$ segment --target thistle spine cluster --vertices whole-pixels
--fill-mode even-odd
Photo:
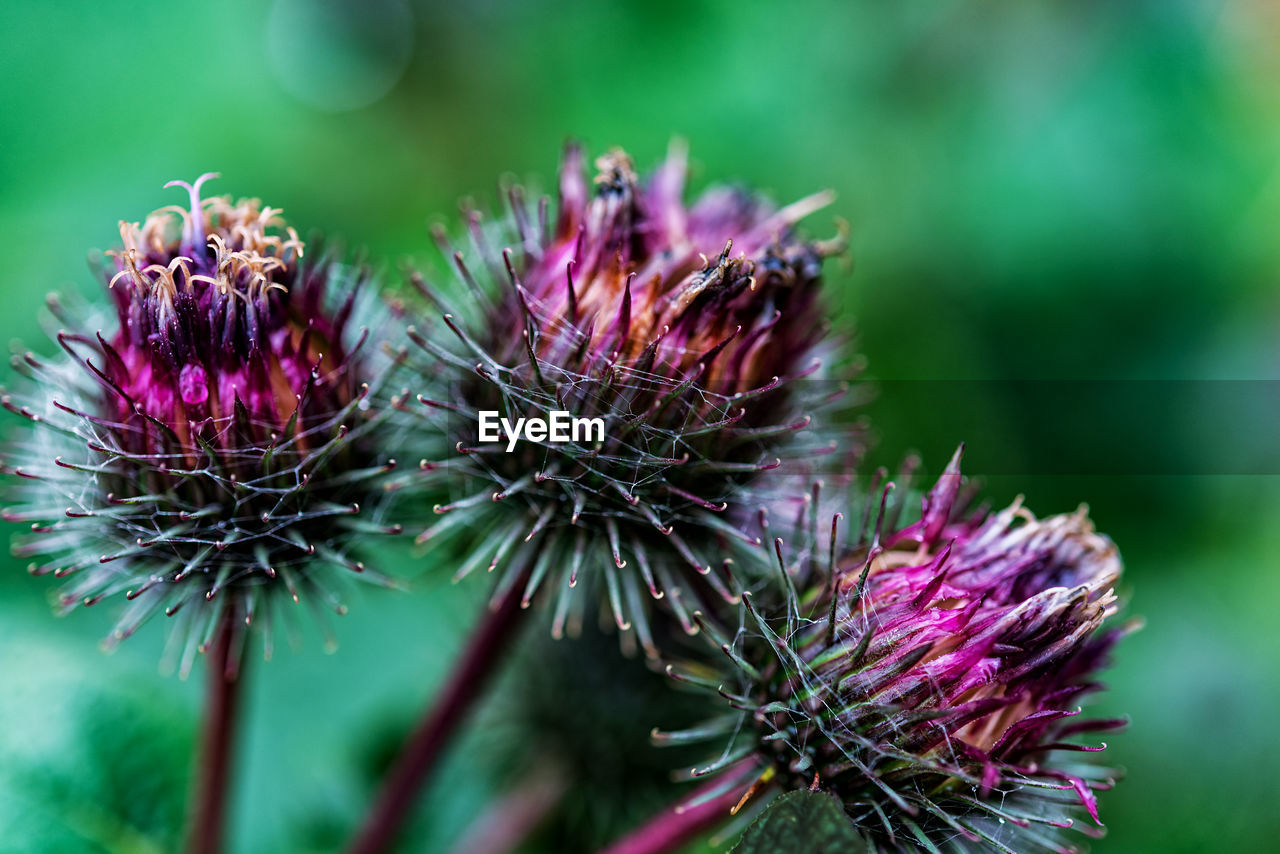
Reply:
[[[764,793],[812,787],[832,793],[873,850],[1076,851],[1064,828],[1100,832],[1096,794],[1113,784],[1113,771],[1084,760],[1104,747],[1079,737],[1123,724],[1078,717],[1111,648],[1133,625],[1114,626],[1121,566],[1116,546],[1095,531],[1085,511],[1039,519],[1017,502],[1001,511],[973,509],[955,457],[912,516],[879,480],[863,499],[848,491],[863,437],[841,414],[854,364],[827,329],[822,266],[845,242],[807,238],[798,223],[831,200],[825,193],[782,207],[751,191],[716,186],[685,203],[686,154],[679,146],[647,177],[619,150],[600,157],[590,182],[580,148],[568,147],[560,173],[557,211],[508,187],[505,216],[492,225],[468,209],[463,251],[438,229],[435,236],[455,282],[443,288],[414,273],[407,301],[383,302],[372,274],[310,244],[260,201],[200,196],[209,174],[185,185],[190,202],[120,226],[121,243],[100,275],[115,318],[51,297],[58,357],[15,356],[21,386],[0,401],[29,428],[5,452],[0,472],[17,478],[6,520],[31,526],[14,545],[34,574],[63,578],[59,610],[125,599],[110,645],[131,635],[157,613],[173,618],[172,646],[185,674],[196,653],[229,636],[237,650],[259,628],[269,655],[275,623],[291,624],[292,602],[341,614],[348,577],[394,583],[364,565],[358,545],[365,536],[417,531],[417,543],[458,556],[454,577],[494,571],[494,603],[548,603],[553,636],[574,635],[591,616],[610,618],[625,644],[729,704],[721,715],[689,731],[653,733],[659,744],[714,742],[719,753],[692,775],[720,777],[703,801],[740,792],[739,806],[763,804]],[[562,415],[584,422],[586,431],[555,432]],[[402,472],[395,459],[410,453],[422,462]],[[415,318],[398,343],[400,313]]]
[[[773,540],[780,582],[772,591],[744,595],[738,623],[702,621],[727,666],[708,671],[705,663],[677,663],[668,668],[674,678],[717,691],[735,711],[691,730],[653,734],[661,745],[712,739],[724,746],[714,761],[692,770],[693,776],[725,774],[723,789],[747,792],[814,787],[835,793],[874,849],[1076,851],[1061,829],[1100,835],[1096,793],[1113,786],[1115,772],[1089,762],[1063,759],[1063,755],[1098,752],[1106,745],[1076,741],[1081,734],[1116,729],[1125,721],[1080,719],[1079,699],[1101,688],[1094,678],[1111,648],[1134,624],[1100,629],[1116,612],[1120,561],[1114,544],[1095,532],[1084,510],[1039,520],[1017,502],[999,512],[965,509],[958,454],[925,497],[918,519],[899,524],[901,501],[890,501],[892,485],[865,498],[861,509],[836,498],[829,527],[812,524],[821,506],[816,488],[793,532]]]
[[[165,207],[141,223],[121,222],[122,248],[108,254],[115,266],[101,274],[115,310],[115,324],[78,302],[48,301],[62,355],[48,360],[26,351],[12,363],[28,384],[3,398],[4,405],[34,426],[6,455],[6,471],[22,479],[6,518],[33,525],[14,547],[17,555],[32,558],[31,573],[67,579],[57,601],[63,611],[123,595],[127,603],[107,644],[118,643],[159,612],[174,619],[172,653],[186,671],[195,652],[208,647],[222,622],[263,623],[268,656],[273,642],[269,624],[290,619],[284,601],[344,613],[342,575],[356,573],[386,581],[350,554],[355,534],[398,530],[385,520],[384,492],[377,484],[396,464],[378,443],[386,408],[377,384],[389,360],[368,342],[367,323],[377,311],[368,274],[321,252],[312,261],[296,231],[280,224],[279,212],[250,199],[199,198],[206,176],[188,186],[191,207]]]
[[[598,160],[593,194],[587,187],[580,149],[569,147],[561,168],[558,217],[552,227],[545,205],[529,206],[519,191],[508,193],[509,214],[497,245],[474,211],[468,217],[470,241],[480,262],[472,265],[440,234],[441,247],[480,314],[459,310],[421,277],[415,279],[427,310],[445,327],[409,333],[437,372],[434,390],[420,397],[431,434],[448,438],[423,467],[428,482],[447,494],[433,509],[444,518],[418,535],[421,542],[463,538],[460,577],[482,567],[502,572],[497,598],[515,590],[527,606],[543,587],[557,587],[553,633],[571,632],[595,597],[575,592],[581,577],[604,600],[619,629],[656,655],[648,601],[657,600],[690,632],[697,630],[691,614],[708,598],[735,604],[738,593],[720,563],[746,541],[736,518],[748,513],[763,482],[812,467],[814,457],[836,450],[822,420],[841,391],[831,379],[833,348],[823,340],[819,286],[823,259],[841,250],[839,241],[808,241],[795,234],[796,220],[828,201],[822,195],[780,210],[751,193],[715,189],[686,209],[681,192],[686,165],[680,148],[645,182],[624,154],[615,151]],[[478,441],[477,426],[485,413],[544,421],[558,410],[603,423],[603,441]]]

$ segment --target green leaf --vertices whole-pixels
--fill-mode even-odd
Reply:
[[[783,852],[804,852],[808,854],[855,854],[869,850],[867,844],[856,830],[837,800],[829,794],[804,790],[786,793],[767,807],[748,828],[732,850],[732,854],[779,854]]]

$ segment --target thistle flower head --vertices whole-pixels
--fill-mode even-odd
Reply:
[[[412,333],[440,370],[436,394],[422,398],[429,411],[444,418],[447,451],[423,465],[452,499],[435,507],[445,517],[421,535],[421,541],[465,529],[478,545],[458,575],[480,566],[503,567],[499,594],[521,584],[526,605],[542,584],[559,587],[554,632],[581,621],[582,597],[571,594],[581,575],[606,592],[619,629],[634,629],[646,651],[654,649],[642,602],[661,596],[692,631],[691,611],[703,594],[735,600],[731,585],[709,561],[725,536],[740,536],[728,521],[746,486],[766,472],[831,449],[811,423],[832,387],[798,380],[825,376],[824,308],[819,298],[822,260],[840,249],[836,242],[805,241],[793,230],[798,219],[828,202],[823,194],[781,209],[747,191],[715,187],[687,208],[683,200],[684,152],[679,148],[645,181],[625,154],[616,150],[598,159],[594,187],[587,182],[579,148],[569,147],[561,167],[558,211],[552,225],[545,202],[533,210],[513,187],[501,254],[475,212],[468,219],[477,265],[445,245],[470,296],[468,310],[456,313],[423,284],[423,292],[442,310],[449,331]],[[554,413],[594,421],[562,442],[549,436],[481,439],[477,422],[486,411],[508,419],[552,420]]]
[[[151,615],[161,610],[183,624],[173,637],[192,639],[185,656],[210,639],[222,616],[248,624],[278,607],[280,596],[340,606],[335,597],[332,565],[362,572],[362,565],[345,556],[354,531],[384,530],[374,505],[381,490],[370,486],[388,466],[368,440],[380,418],[366,380],[375,376],[374,360],[352,318],[368,308],[364,273],[328,260],[303,261],[304,244],[274,210],[254,201],[199,197],[205,175],[188,188],[191,206],[163,208],[140,223],[121,222],[122,245],[103,277],[113,299],[117,323],[114,333],[95,332],[96,322],[51,297],[63,358],[48,362],[30,353],[14,358],[14,367],[34,382],[20,402],[6,394],[5,407],[29,420],[30,431],[6,459],[6,472],[22,477],[21,504],[6,511],[7,519],[34,523],[14,551],[37,558],[31,572],[69,578],[59,600],[64,610],[121,593],[129,600],[111,641],[132,634]]]
[[[1101,750],[1105,745],[1073,742],[1076,734],[1120,726],[1120,721],[1080,720],[1080,697],[1101,687],[1093,680],[1107,652],[1125,628],[1099,629],[1115,612],[1120,560],[1113,543],[1095,532],[1084,511],[1037,520],[1017,502],[998,513],[961,513],[958,456],[928,494],[920,520],[892,531],[884,528],[885,504],[873,535],[855,532],[852,545],[832,549],[834,569],[787,567],[806,581],[775,613],[746,597],[741,631],[721,642],[735,673],[720,688],[739,712],[695,734],[737,733],[721,758],[695,775],[735,767],[732,784],[741,786],[744,772],[756,776],[757,787],[818,788],[836,795],[855,824],[879,850],[1076,850],[1056,829],[1071,827],[1080,813],[1097,823],[1096,791],[1110,787],[1112,772],[1067,757]],[[719,681],[695,669],[670,671],[679,678]],[[1082,824],[1083,831],[1097,835],[1101,827]]]

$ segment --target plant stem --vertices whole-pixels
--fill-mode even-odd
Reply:
[[[452,854],[473,854],[478,851],[487,854],[508,854],[518,849],[560,803],[569,787],[569,777],[549,759],[534,769],[511,790],[504,794],[478,817],[451,848]]]
[[[227,792],[234,746],[242,677],[236,641],[236,619],[229,608],[208,654],[208,692],[188,837],[187,850],[191,854],[218,854],[222,851],[227,809]]]
[[[522,623],[521,599],[524,582],[522,578],[511,586],[498,603],[486,610],[442,690],[402,749],[385,779],[364,824],[349,849],[350,854],[381,854],[391,847],[444,747],[481,694],[487,683],[505,660],[503,653]]]
[[[655,815],[644,824],[600,851],[599,854],[664,854],[685,846],[726,821],[732,814],[747,788],[745,781],[742,786],[734,786],[724,793],[696,805],[686,806],[713,790],[723,787],[723,779],[712,780],[678,803]]]

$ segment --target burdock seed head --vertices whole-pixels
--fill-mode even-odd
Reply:
[[[1084,833],[1100,834],[1095,792],[1111,787],[1114,772],[1083,760],[1106,745],[1075,740],[1078,734],[1118,727],[1122,720],[1081,720],[1080,697],[1101,688],[1095,679],[1108,651],[1129,626],[1101,628],[1114,615],[1121,562],[1114,544],[1095,532],[1084,510],[1038,520],[1017,502],[1000,512],[966,512],[961,505],[958,456],[925,498],[922,517],[905,527],[887,526],[884,501],[873,532],[857,530],[832,550],[834,572],[820,558],[790,570],[802,580],[799,590],[772,608],[747,596],[739,629],[721,636],[724,668],[708,670],[707,664],[668,668],[674,676],[720,689],[738,713],[692,732],[655,735],[660,740],[685,741],[692,737],[719,737],[724,752],[696,775],[732,770],[725,784],[786,789],[815,788],[834,794],[874,850],[1073,851],[1076,845],[1059,831],[1080,820]]]
[[[19,477],[18,503],[6,511],[6,519],[32,523],[14,552],[35,558],[30,571],[68,579],[59,600],[64,610],[121,594],[128,600],[110,641],[125,638],[157,611],[176,618],[174,638],[187,641],[183,669],[225,618],[243,626],[269,618],[285,599],[342,609],[335,587],[339,575],[365,571],[348,553],[357,533],[392,530],[381,522],[381,475],[395,464],[374,441],[382,416],[374,383],[388,367],[361,327],[376,300],[365,272],[308,251],[275,210],[250,200],[198,196],[207,175],[188,186],[190,206],[162,208],[141,223],[120,222],[122,245],[103,275],[117,314],[114,331],[98,332],[98,320],[50,298],[63,357],[48,361],[26,352],[13,365],[31,381],[3,405],[27,420],[27,429],[5,458],[5,472]]]
[[[732,521],[752,488],[773,475],[803,467],[834,445],[814,421],[834,393],[828,372],[835,349],[825,337],[827,311],[820,294],[823,260],[842,248],[838,241],[810,241],[795,232],[797,221],[830,201],[825,193],[780,209],[755,193],[721,187],[707,190],[689,207],[682,199],[687,162],[679,146],[647,180],[638,176],[628,155],[617,149],[598,159],[594,183],[587,180],[580,148],[569,146],[561,166],[558,209],[552,222],[546,201],[530,207],[517,187],[509,191],[510,214],[495,233],[469,211],[471,262],[441,239],[466,298],[446,301],[420,281],[424,295],[443,316],[443,325],[411,332],[427,357],[422,377],[435,391],[421,397],[433,429],[448,438],[440,453],[423,463],[429,481],[448,496],[434,510],[443,517],[420,536],[421,541],[463,536],[461,576],[480,566],[503,571],[497,593],[513,590],[528,603],[544,585],[558,596],[553,632],[582,620],[583,597],[572,592],[581,579],[606,597],[620,630],[634,629],[646,651],[655,648],[644,616],[646,599],[664,598],[676,616],[692,629],[690,614],[704,595],[736,601],[734,586],[718,565],[728,539],[743,537]],[[553,422],[556,414],[586,421],[565,440],[514,432],[518,419]],[[483,433],[485,413],[508,422]]]

